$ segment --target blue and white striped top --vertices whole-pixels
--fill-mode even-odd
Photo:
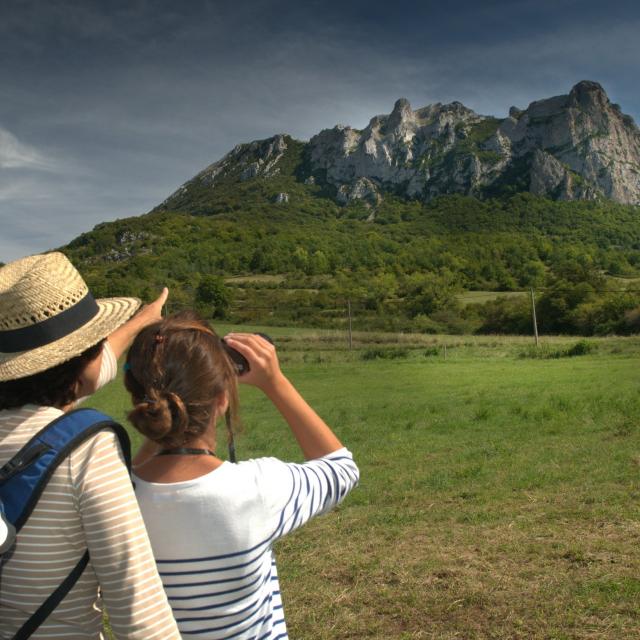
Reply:
[[[275,541],[308,521],[311,517],[328,511],[341,501],[358,482],[359,472],[350,452],[343,448],[327,456],[301,464],[285,463],[274,458],[262,458],[233,464],[226,462],[212,472],[192,480],[173,483],[149,483],[135,477],[136,492],[163,584],[183,638],[206,639],[239,639],[272,640],[288,638],[275,561],[271,550]]]

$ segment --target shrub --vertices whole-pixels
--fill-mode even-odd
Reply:
[[[581,340],[568,347],[553,350],[545,345],[538,347],[530,345],[520,352],[519,358],[546,359],[553,359],[567,357],[572,357],[586,355],[593,352],[597,346],[585,340]]]
[[[393,359],[406,358],[409,354],[409,350],[400,348],[390,349],[372,348],[364,351],[360,357],[364,360],[387,359]]]
[[[585,340],[581,340],[576,343],[572,346],[565,350],[564,356],[569,357],[584,355],[586,355],[594,351],[595,345]]]

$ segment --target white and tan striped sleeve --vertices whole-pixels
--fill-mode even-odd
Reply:
[[[114,352],[107,339],[103,343],[101,355],[101,360],[99,373],[95,388],[96,391],[115,379],[117,375],[117,360]],[[91,395],[80,397],[75,403],[75,405],[79,405],[85,402]]]
[[[116,378],[117,372],[117,359],[111,346],[106,339],[103,344],[101,365],[98,379],[96,384],[96,388],[99,389]]]
[[[104,601],[115,637],[136,640],[178,640],[180,636],[158,574],[148,538],[116,436],[112,431],[106,430],[99,433],[71,454],[71,469],[75,498],[82,521],[92,565],[101,588]]]

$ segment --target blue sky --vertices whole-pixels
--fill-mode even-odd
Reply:
[[[416,2],[258,0],[247,2],[136,0],[97,2],[90,0],[3,0],[0,6],[0,262],[60,246],[102,221],[145,213],[193,175],[239,143],[284,132],[303,140],[338,123],[364,127],[373,115],[390,112],[397,97],[407,97],[415,109],[430,103],[458,100],[479,113],[505,117],[510,106],[526,107],[531,101],[567,92],[580,79],[597,80],[624,111],[640,121],[640,3],[565,0]]]

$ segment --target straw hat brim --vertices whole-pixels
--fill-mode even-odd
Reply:
[[[65,362],[77,356],[106,337],[130,318],[141,305],[139,298],[109,298],[96,300],[99,310],[97,314],[88,322],[80,328],[64,337],[41,347],[26,351],[13,353],[0,353],[0,381],[19,379],[39,373]]]

